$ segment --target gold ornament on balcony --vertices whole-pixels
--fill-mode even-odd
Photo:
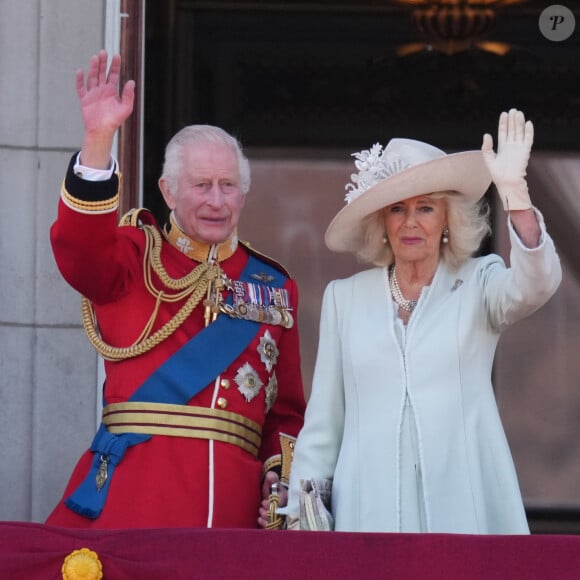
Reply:
[[[61,569],[63,580],[101,580],[103,577],[103,569],[97,553],[87,548],[75,550],[66,556]]]
[[[400,56],[404,56],[425,50],[435,50],[450,55],[470,49],[476,49],[503,55],[510,50],[510,45],[502,42],[484,40],[485,34],[489,32],[495,22],[498,9],[511,5],[523,3],[528,0],[390,0],[395,4],[412,6],[411,21],[416,30],[424,37],[424,42],[409,43],[402,46],[397,51]]]

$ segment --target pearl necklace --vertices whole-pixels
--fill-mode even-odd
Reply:
[[[417,304],[418,300],[409,300],[405,299],[400,288],[396,275],[396,267],[395,265],[390,269],[389,280],[389,284],[392,297],[396,304],[401,308],[406,311],[410,313],[413,311]]]

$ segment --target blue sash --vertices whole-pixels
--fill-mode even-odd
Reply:
[[[191,339],[151,374],[128,400],[135,402],[150,402],[172,404],[185,404],[219,375],[235,360],[239,357],[260,330],[261,324],[253,321],[237,319],[222,314],[211,324]],[[116,435],[108,432],[103,424],[101,424],[89,449],[94,455],[90,470],[81,484],[65,501],[67,507],[79,514],[90,519],[98,518],[104,507],[113,473],[129,447],[150,439],[151,435],[129,433]],[[253,274],[266,274],[270,284],[279,287],[285,286],[286,278],[281,272],[250,254],[248,261],[240,277],[241,281],[251,281]],[[107,477],[102,487],[98,490],[95,479],[104,461],[106,461]]]

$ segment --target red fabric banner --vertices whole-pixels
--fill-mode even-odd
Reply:
[[[10,580],[42,580],[63,579],[61,570],[65,557],[73,551],[86,548],[97,553],[102,565],[104,580],[166,580],[170,578],[188,579],[277,580],[294,579],[341,580],[369,578],[449,580],[487,580],[506,579],[529,580],[577,580],[580,576],[580,536],[546,535],[514,536],[480,536],[449,534],[381,534],[330,532],[309,532],[172,528],[168,529],[139,529],[99,531],[57,528],[40,524],[4,521],[0,526],[0,578]]]

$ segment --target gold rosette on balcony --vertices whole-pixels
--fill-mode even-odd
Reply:
[[[100,580],[103,578],[102,565],[98,557],[97,553],[86,548],[79,549],[72,552],[63,560],[62,573],[63,580]]]

